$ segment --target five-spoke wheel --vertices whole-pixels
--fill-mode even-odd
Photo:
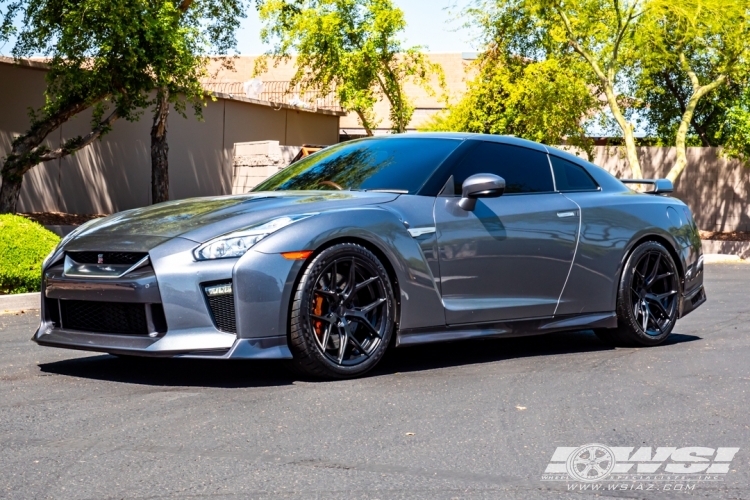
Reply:
[[[290,337],[295,366],[310,375],[339,378],[361,375],[375,366],[382,356],[390,341],[395,321],[395,303],[392,286],[387,272],[376,256],[362,246],[349,243],[342,243],[325,249],[311,261],[302,275],[292,308]]]
[[[618,325],[616,329],[599,330],[595,331],[602,339],[610,343],[622,345],[640,345],[647,346],[656,345],[664,341],[671,332],[677,318],[680,293],[680,280],[674,260],[664,246],[656,242],[650,241],[638,246],[630,255],[623,270],[618,292],[617,309]]]

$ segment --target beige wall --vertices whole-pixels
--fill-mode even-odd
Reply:
[[[464,59],[461,53],[427,53],[430,61],[441,66],[445,75],[447,97],[453,102],[457,101],[466,90],[467,70],[473,59]],[[408,128],[413,130],[437,111],[445,107],[445,102],[436,78],[433,77],[431,85],[436,92],[433,96],[422,87],[411,83],[405,84],[405,93],[412,99],[416,109]],[[222,68],[219,60],[215,60],[209,71],[213,81],[220,82],[243,82],[254,78],[255,64],[258,56],[241,56],[233,59],[234,69]],[[275,65],[270,61],[265,72],[256,77],[264,81],[290,81],[295,73],[295,60],[292,58]],[[389,106],[386,100],[381,99],[375,106],[375,113],[379,122],[378,130],[385,132],[390,130]],[[363,133],[357,115],[351,112],[342,118],[340,124],[342,131],[353,133]]]
[[[750,191],[750,168],[743,167],[739,161],[721,158],[718,148],[687,148],[688,165],[676,182],[674,196],[684,201],[691,209],[700,229],[716,231],[750,231],[750,203],[747,196]],[[642,147],[637,150],[645,178],[665,178],[675,161],[675,148],[649,147]],[[621,148],[600,146],[595,148],[595,163],[603,167],[618,177],[631,178],[629,166]]]
[[[170,199],[227,194],[232,192],[232,153],[235,142],[274,140],[286,145],[331,144],[338,142],[339,116],[272,106],[256,101],[220,98],[214,102],[209,100],[203,111],[204,122],[199,121],[189,114],[187,119],[172,111],[168,121]],[[117,121],[108,135],[72,156],[38,165],[25,175],[19,206],[20,212],[55,211],[74,213],[109,213],[150,204],[150,116],[146,112],[138,122]],[[0,62],[0,157],[4,157],[10,150],[12,138],[28,128],[27,108],[43,104],[44,71]],[[89,132],[90,112],[78,115],[48,137],[48,146],[57,147],[62,141]]]

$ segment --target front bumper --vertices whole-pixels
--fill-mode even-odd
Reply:
[[[44,346],[126,355],[153,357],[170,357],[212,359],[291,359],[292,355],[288,348],[286,336],[267,337],[252,339],[234,339],[227,347],[219,347],[227,344],[227,339],[218,337],[212,332],[192,332],[180,339],[171,336],[165,344],[164,339],[156,339],[83,332],[54,328],[42,334],[36,333],[32,340],[38,344]]]
[[[60,260],[46,267],[43,277],[41,323],[32,340],[40,345],[117,354],[157,357],[183,357],[213,359],[291,359],[286,336],[286,309],[282,307],[284,279],[290,269],[276,264],[290,266],[279,256],[258,255],[219,261],[195,262],[191,252],[197,243],[177,237],[148,251],[151,263],[114,279],[66,276]],[[214,313],[204,291],[207,285],[218,282],[233,282],[236,293],[230,302],[236,321],[236,327],[227,332]],[[109,319],[123,309],[139,312],[140,327],[126,333],[111,327],[113,323],[130,325],[129,319],[121,320]],[[264,272],[281,273],[284,278],[273,280],[279,289],[251,286],[270,281],[262,279]],[[94,305],[96,320],[88,321],[81,319],[82,314],[72,305]],[[245,286],[236,286],[237,280],[242,280]],[[97,327],[97,321],[110,329]],[[248,287],[248,277],[253,278]]]

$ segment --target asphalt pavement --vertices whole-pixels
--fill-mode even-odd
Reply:
[[[656,498],[750,498],[750,264],[712,264],[706,268],[707,304],[680,321],[666,344],[653,348],[608,348],[590,332],[552,334],[540,337],[462,342],[393,350],[372,375],[353,381],[318,382],[298,380],[277,363],[142,359],[133,361],[93,353],[40,347],[29,341],[39,319],[36,312],[0,316],[0,498],[106,499],[393,498],[582,498],[595,497]],[[570,490],[570,482],[541,480],[557,447],[576,447],[596,442],[613,447],[740,447],[727,472],[715,480],[695,483],[686,491],[663,491],[664,481],[645,491],[629,481],[624,489]]]

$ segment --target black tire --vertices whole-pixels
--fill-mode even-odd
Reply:
[[[600,339],[609,344],[619,346],[653,346],[662,344],[670,334],[676,322],[681,292],[680,277],[672,256],[660,243],[649,241],[638,246],[630,255],[623,270],[618,288],[617,305],[618,328],[594,330]]]
[[[340,243],[325,249],[312,259],[304,270],[295,292],[290,313],[290,348],[293,355],[292,368],[299,373],[320,378],[341,379],[361,376],[376,366],[387,349],[394,331],[396,316],[396,303],[392,286],[386,269],[374,254],[360,245],[352,243]]]

